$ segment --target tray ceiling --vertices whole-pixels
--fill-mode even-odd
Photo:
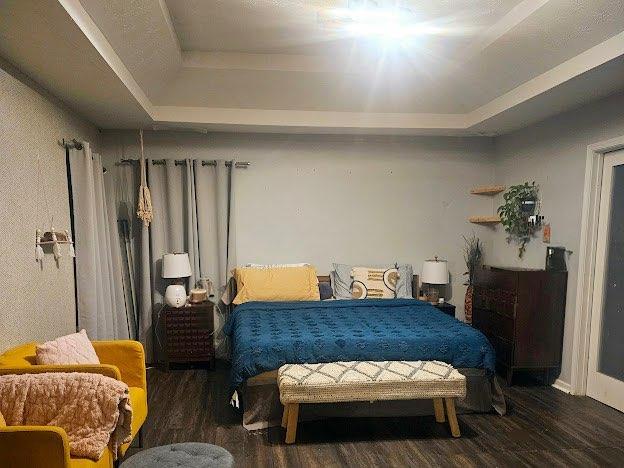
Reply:
[[[264,0],[255,1],[243,0],[217,1],[187,0],[166,0],[182,50],[195,51],[250,52],[248,53],[321,55],[349,54],[356,42],[345,33],[327,28],[320,19],[336,8],[348,7],[349,1],[308,1],[304,0],[286,1]],[[403,9],[414,17],[414,21],[438,26],[443,32],[432,38],[437,47],[445,48],[451,55],[461,45],[478,36],[480,32],[498,21],[521,1],[515,0],[442,0],[438,1],[414,1],[402,2]]]
[[[145,125],[145,114],[153,124],[187,128],[264,131],[480,134],[501,133],[624,88],[622,57],[624,53],[624,3],[620,0],[594,0],[585,3],[572,0],[479,0],[401,1],[401,20],[418,33],[389,39],[354,32],[326,19],[350,6],[348,1],[308,0],[64,0],[6,0],[0,6],[0,54],[104,128],[115,128],[115,118],[95,116],[92,109],[106,108],[110,94],[94,89],[93,74],[126,88],[121,98],[133,113],[118,118],[119,126]],[[71,88],[62,81],[68,70],[48,62],[56,54],[68,54],[68,43],[78,44]],[[32,28],[28,16],[48,11],[54,14],[56,27],[67,37],[63,42],[47,20],[27,38],[22,30]],[[136,119],[137,106],[145,112]],[[98,60],[104,65],[89,69]]]

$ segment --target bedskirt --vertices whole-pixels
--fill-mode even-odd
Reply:
[[[433,406],[430,400],[411,400],[409,401],[392,401],[309,404],[301,405],[299,412],[299,421],[341,417],[384,417],[433,415]],[[283,411],[276,379],[277,370],[261,374],[248,380],[238,388],[243,407],[243,425],[247,430],[252,431],[280,425]],[[495,375],[488,374],[485,370],[474,368],[460,368],[459,371],[466,377],[467,393],[465,398],[456,400],[457,413],[481,413],[495,411],[501,415],[505,414],[506,406],[502,390]]]

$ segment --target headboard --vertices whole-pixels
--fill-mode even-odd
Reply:
[[[418,298],[419,284],[419,279],[418,275],[413,275],[412,280],[412,296],[417,299]],[[330,277],[331,276],[317,276],[319,283],[324,283],[331,284]]]

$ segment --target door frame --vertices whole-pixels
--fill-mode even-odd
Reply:
[[[575,395],[586,395],[589,354],[589,346],[595,271],[596,250],[598,223],[602,185],[602,174],[605,154],[611,152],[624,149],[624,136],[588,145],[587,150],[582,215],[581,232],[576,297],[576,305],[572,354],[571,385],[571,393]]]

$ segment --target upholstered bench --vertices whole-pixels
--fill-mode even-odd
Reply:
[[[299,407],[301,403],[323,403],[365,401],[432,399],[436,421],[445,422],[445,405],[452,436],[459,437],[460,433],[455,410],[455,398],[464,398],[466,394],[466,378],[450,365],[439,361],[353,361],[315,364],[286,364],[278,369],[278,379],[280,400],[284,406],[282,425],[286,430],[286,444],[294,443],[296,435]]]

